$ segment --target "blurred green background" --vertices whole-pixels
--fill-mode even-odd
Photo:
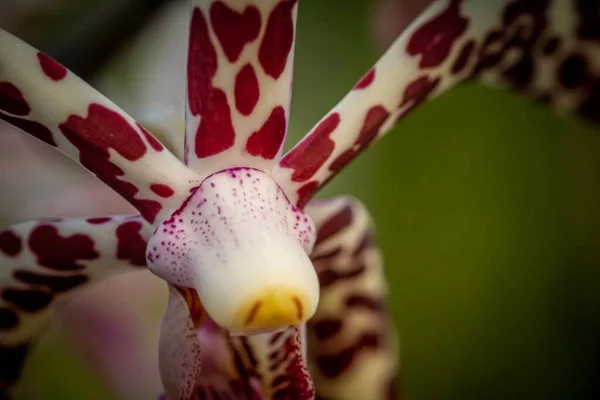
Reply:
[[[511,94],[468,83],[423,106],[398,124],[381,143],[367,151],[324,190],[321,197],[352,193],[366,203],[375,220],[389,278],[392,310],[401,334],[403,377],[407,398],[414,400],[525,399],[600,399],[600,135],[596,130]],[[301,2],[297,36],[294,93],[288,147],[295,143],[322,115],[338,101],[380,54],[372,40],[371,3],[365,0]],[[109,399],[115,397],[82,357],[68,348],[67,337],[56,334],[37,350],[26,374],[36,382],[30,396],[36,399]],[[131,53],[110,67],[121,92],[136,91],[137,54]]]

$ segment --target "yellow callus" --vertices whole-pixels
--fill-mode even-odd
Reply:
[[[246,303],[239,312],[234,325],[239,326],[242,330],[250,332],[259,332],[280,329],[303,322],[307,308],[307,302],[305,297],[297,292],[292,290],[281,288],[273,288],[269,289],[265,289],[262,293]]]

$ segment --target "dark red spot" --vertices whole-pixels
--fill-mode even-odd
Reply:
[[[163,150],[164,150],[164,148],[162,144],[149,132],[140,124],[136,122],[137,125],[140,130],[150,145],[155,151],[159,152]]]
[[[215,89],[210,92],[208,101],[213,107],[212,111],[201,115],[203,116],[196,132],[195,151],[197,157],[202,158],[208,157],[219,153],[233,146],[235,139],[235,132],[231,121],[230,112],[225,93],[219,89]]]
[[[25,119],[18,118],[10,116],[0,113],[0,119],[1,119],[33,136],[34,137],[50,145],[55,147],[57,145],[53,139],[51,131],[46,127],[38,122]]]
[[[304,182],[311,178],[326,161],[334,150],[335,144],[330,138],[330,134],[336,129],[340,121],[340,115],[337,113],[332,113],[323,119],[313,130],[307,138],[303,140],[287,154],[283,158],[280,163],[281,166],[294,169],[292,176],[292,180],[296,182]]]
[[[243,348],[244,352],[249,363],[252,367],[256,367],[258,365],[258,361],[255,354],[250,345],[247,338],[243,336],[240,336],[239,338]]]
[[[97,259],[99,255],[94,248],[94,242],[89,236],[82,234],[76,234],[66,237],[62,237],[54,226],[48,225],[39,225],[31,232],[28,243],[32,251],[36,254],[38,263],[48,268],[56,270],[75,270],[84,269],[83,265],[77,263],[77,260],[92,260]]]
[[[339,256],[342,251],[342,248],[338,246],[330,250],[324,252],[320,252],[314,251],[313,252],[310,257],[313,263],[321,261],[330,261],[334,259],[338,256]]]
[[[363,148],[369,145],[377,135],[381,126],[387,119],[389,115],[388,111],[382,105],[377,105],[370,108],[367,112],[360,132],[355,144]]]
[[[589,76],[589,72],[586,58],[580,54],[572,54],[565,59],[559,68],[558,75],[558,80],[564,88],[571,89],[584,85],[588,82]]]
[[[55,60],[40,52],[38,52],[37,55],[40,65],[45,75],[55,81],[59,81],[64,78],[67,74],[68,70],[61,64]]]
[[[95,217],[91,218],[87,218],[86,221],[91,224],[102,224],[112,220],[111,219],[110,217]]]
[[[347,205],[320,225],[317,233],[316,244],[319,244],[337,234],[344,229],[348,228],[352,224],[353,218],[353,211],[351,207]]]
[[[559,38],[557,37],[552,37],[547,40],[542,49],[543,54],[547,56],[549,56],[555,53],[559,48],[561,43]]]
[[[117,251],[117,258],[121,260],[130,260],[131,265],[140,266],[146,266],[146,260],[145,255],[147,243],[141,235],[142,225],[140,222],[134,221],[130,221],[124,223],[117,228],[116,235],[118,240]]]
[[[359,135],[352,148],[350,148],[339,155],[332,163],[329,168],[335,175],[340,171],[365,149],[367,148],[377,135],[382,124],[386,121],[389,116],[388,111],[383,106],[379,105],[371,108],[367,112]]]
[[[80,150],[81,154],[80,158],[82,162],[91,163],[99,162],[96,158],[109,158],[108,151],[111,147],[123,157],[130,161],[136,161],[146,154],[147,149],[139,134],[129,123],[126,119],[117,112],[98,104],[91,104],[88,109],[88,116],[84,118],[73,114],[59,127],[67,139]]]
[[[362,308],[370,311],[379,312],[383,311],[384,308],[383,303],[380,299],[376,299],[366,295],[362,295],[356,294],[354,295],[350,295],[346,300],[346,306],[350,308]]]
[[[31,110],[19,89],[9,82],[0,82],[0,110],[16,115],[23,116],[28,115]],[[56,146],[50,130],[38,122],[7,115],[0,113],[0,119],[1,119],[19,128],[40,140],[52,146]]]
[[[0,110],[7,112],[14,115],[24,116],[29,114],[31,110],[20,90],[10,82],[0,82]]]
[[[170,197],[174,194],[174,190],[168,185],[164,184],[152,184],[151,186],[150,184],[150,189],[156,194],[161,197],[166,198]]]
[[[44,309],[53,301],[53,295],[47,291],[29,289],[24,290],[8,288],[2,291],[2,299],[8,303],[25,312],[36,312]]]
[[[200,114],[201,120],[196,132],[194,150],[197,157],[204,158],[217,154],[233,146],[235,139],[235,133],[231,119],[230,110],[225,93],[221,90],[213,88],[212,81],[217,69],[217,57],[215,49],[211,41],[206,20],[201,11],[196,6],[193,10],[191,19],[187,69],[188,75],[188,101],[191,113],[196,116]]]
[[[7,330],[15,328],[19,322],[19,318],[16,312],[12,309],[5,307],[0,307],[0,330]]]
[[[475,76],[484,71],[497,65],[503,59],[502,50],[498,51],[497,48],[500,47],[501,49],[506,46],[504,43],[502,32],[494,30],[492,30],[484,39],[477,55],[477,62],[472,73]]]
[[[277,376],[272,380],[271,385],[272,388],[276,388],[280,387],[285,384],[286,388],[290,386],[292,382],[290,377],[284,374]]]
[[[375,237],[374,232],[372,229],[368,229],[363,235],[358,245],[352,253],[353,256],[357,256],[361,253],[366,249],[374,245],[375,243]]]
[[[283,142],[285,136],[286,126],[285,109],[281,106],[277,106],[273,110],[261,128],[249,137],[246,145],[246,149],[248,153],[254,156],[259,156],[266,159],[273,159],[277,154]]]
[[[23,270],[18,270],[13,273],[14,278],[19,281],[30,285],[39,286],[43,286],[53,293],[61,293],[69,291],[87,282],[89,277],[80,274],[64,276],[51,275],[35,273]]]
[[[322,373],[328,378],[334,378],[342,374],[346,369],[350,367],[355,358],[361,351],[371,349],[377,349],[379,346],[379,336],[374,333],[368,333],[362,335],[356,342],[347,348],[337,353],[327,355],[323,354],[316,357],[316,363]]]
[[[161,209],[161,204],[155,201],[133,198],[139,189],[131,183],[119,180],[118,177],[124,175],[123,170],[111,162],[109,150],[111,148],[129,161],[135,161],[143,157],[147,150],[146,146],[138,132],[129,123],[125,118],[115,111],[98,104],[91,104],[88,108],[88,116],[84,118],[73,114],[63,123],[58,126],[68,140],[80,150],[79,158],[82,165],[94,173],[100,179],[111,187],[137,208],[148,221],[153,222],[157,214]]]
[[[464,44],[457,58],[452,67],[451,71],[454,75],[462,72],[467,65],[473,53],[475,46],[475,41],[471,40]]]
[[[215,1],[210,8],[210,18],[213,29],[229,61],[234,62],[238,59],[245,45],[255,40],[259,34],[261,22],[259,11],[253,6],[247,6],[242,13],[237,12],[221,1]]]
[[[410,103],[410,105],[403,113],[401,117],[406,115],[415,108],[427,99],[430,94],[436,89],[440,81],[439,77],[431,81],[428,76],[421,76],[409,84],[405,89],[399,107],[403,107]]]
[[[29,348],[28,344],[22,344],[11,347],[4,347],[4,345],[0,345],[0,364],[0,387],[4,385],[11,385],[15,384],[19,377]]]
[[[312,181],[305,184],[297,190],[298,199],[297,204],[298,208],[303,208],[310,200],[318,190],[321,185],[316,181]]]
[[[272,345],[276,344],[277,340],[278,342],[284,334],[284,331],[280,331],[282,332],[278,332],[272,335],[269,341],[269,344]]]
[[[235,84],[235,98],[237,110],[242,114],[247,116],[251,114],[259,100],[260,92],[258,81],[254,69],[250,64],[246,64],[237,74]]]
[[[319,340],[325,340],[330,338],[336,335],[340,332],[342,328],[342,324],[341,320],[337,319],[323,319],[321,320],[314,321],[309,322],[309,325],[312,329],[318,341]]]
[[[375,76],[375,67],[372,67],[357,83],[354,87],[353,89],[355,90],[367,88],[369,86],[373,83]]]
[[[201,11],[196,6],[193,10],[190,26],[190,32],[188,54],[188,64],[187,68],[188,78],[188,94],[189,106],[192,114],[196,115],[200,114],[203,109],[207,109],[210,105],[208,102],[208,91],[212,90],[212,81],[217,69],[217,57],[216,52],[210,38],[206,21]]]
[[[317,268],[320,286],[322,289],[333,285],[340,281],[351,280],[361,276],[366,272],[366,266],[363,264],[359,264],[354,266],[343,271],[338,271],[334,269],[321,268]]]
[[[22,248],[22,241],[20,237],[10,230],[7,230],[0,233],[0,251],[9,256],[13,257],[19,254]]]
[[[277,80],[284,70],[294,39],[294,32],[293,9],[297,0],[283,0],[272,10],[267,22],[266,30],[259,49],[259,60],[262,67],[266,74]]]
[[[468,20],[460,15],[460,7],[461,0],[451,0],[449,6],[437,16],[420,26],[413,34],[409,40],[407,46],[407,52],[412,56],[420,55],[421,59],[419,65],[420,68],[428,68],[440,66],[449,55],[452,47],[455,42],[465,31],[468,24]]]

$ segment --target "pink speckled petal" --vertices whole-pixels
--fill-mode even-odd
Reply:
[[[200,378],[201,369],[200,346],[196,336],[196,331],[194,317],[202,317],[197,315],[193,316],[194,310],[188,308],[188,303],[192,304],[195,296],[188,291],[169,285],[169,298],[167,308],[164,315],[161,329],[159,349],[159,364],[162,381],[169,400],[187,400],[191,399]]]
[[[149,241],[147,253],[148,264],[151,271],[172,284],[196,289],[206,311],[216,323],[236,334],[264,333],[284,329],[291,325],[302,323],[312,316],[318,302],[318,279],[308,256],[315,240],[315,231],[311,219],[287,200],[286,196],[267,173],[249,168],[236,168],[217,173],[204,180],[188,199],[172,216],[159,226]]]

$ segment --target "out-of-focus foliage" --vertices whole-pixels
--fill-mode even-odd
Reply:
[[[426,105],[401,122],[381,143],[368,150],[327,188],[323,196],[350,192],[366,202],[376,222],[390,280],[392,308],[400,328],[405,391],[411,400],[472,399],[592,399],[600,396],[600,243],[600,132],[509,94],[467,84]],[[352,85],[378,56],[371,38],[369,4],[367,0],[346,0],[342,9],[333,1],[307,1],[301,3],[297,38],[294,95],[289,146],[302,136]],[[28,377],[47,388],[43,399],[105,399],[100,381],[67,348],[67,343],[46,338],[28,371]],[[128,58],[130,72],[139,68],[135,56]],[[126,77],[123,65],[114,70]]]

